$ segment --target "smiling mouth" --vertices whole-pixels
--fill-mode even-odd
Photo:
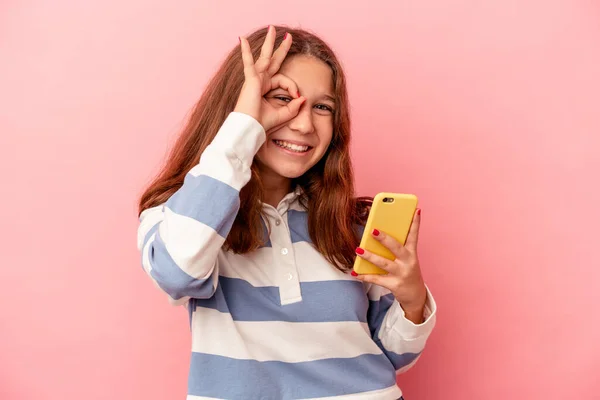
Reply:
[[[311,146],[303,145],[299,145],[280,140],[273,139],[273,143],[282,148],[286,150],[298,153],[305,153],[312,149],[312,147]]]

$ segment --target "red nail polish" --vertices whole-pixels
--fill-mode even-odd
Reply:
[[[284,36],[283,40],[286,40],[288,36],[288,32],[286,32]]]
[[[300,93],[301,92],[297,91],[297,97],[300,97]]]
[[[354,271],[351,271],[351,275],[356,277],[357,276],[359,275]]]
[[[373,234],[375,236],[379,236],[380,232],[376,229],[373,229],[372,235]]]
[[[421,210],[419,207],[417,210],[417,215],[421,215]]]
[[[364,254],[364,250],[362,248],[358,247],[357,247],[355,251],[357,254],[362,255]]]

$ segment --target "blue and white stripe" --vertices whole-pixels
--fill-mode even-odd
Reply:
[[[429,292],[424,323],[416,325],[406,319],[400,305],[386,289],[365,284],[334,268],[312,245],[307,228],[307,213],[298,202],[299,191],[288,194],[277,208],[264,204],[265,226],[271,227],[267,244],[256,251],[242,255],[224,251],[222,247],[239,209],[239,190],[249,181],[252,158],[266,138],[263,129],[253,118],[233,112],[223,125],[214,141],[201,156],[200,163],[189,172],[181,188],[164,204],[144,211],[140,217],[138,243],[144,268],[156,285],[167,294],[174,304],[188,304],[192,337],[192,353],[189,377],[188,400],[213,399],[349,399],[358,400],[399,399],[402,393],[396,384],[396,373],[412,367],[422,353],[427,339],[435,323],[436,305]]]

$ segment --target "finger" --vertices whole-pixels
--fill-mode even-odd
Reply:
[[[356,254],[360,257],[389,273],[394,269],[394,262],[388,259],[373,253],[367,250],[365,250],[360,247],[356,249]]]
[[[388,235],[384,232],[374,229],[371,233],[373,237],[380,242],[397,258],[401,257],[402,244],[392,237]]]
[[[269,26],[268,30],[261,48],[261,52],[258,58],[255,63],[255,69],[258,74],[265,72],[269,68],[271,61],[271,57],[273,52],[273,48],[275,39],[275,28]]]
[[[288,121],[297,116],[302,105],[306,99],[303,97],[299,97],[289,102],[286,106],[280,107],[277,110],[277,125],[280,125]]]
[[[299,91],[296,83],[290,78],[286,76],[281,74],[277,74],[271,78],[271,86],[269,90],[273,90],[279,88],[285,89],[293,98],[299,98]]]
[[[271,59],[273,53],[273,49],[276,35],[276,30],[273,26],[269,25],[267,33],[261,49],[260,57],[262,58]]]
[[[419,207],[414,214],[413,219],[406,242],[406,246],[409,250],[413,251],[417,250],[419,231],[421,218],[421,210]]]
[[[361,275],[357,275],[356,278],[361,281],[378,285],[391,290],[394,282],[392,277],[384,275],[370,274],[363,274]]]
[[[286,32],[286,35],[281,43],[271,58],[271,63],[267,72],[271,75],[275,75],[280,68],[287,55],[290,48],[292,44],[292,35]]]
[[[254,61],[253,56],[251,52],[250,46],[246,38],[240,37],[240,45],[242,56],[243,63],[244,67],[244,74],[246,78],[255,77],[256,73],[254,66]]]

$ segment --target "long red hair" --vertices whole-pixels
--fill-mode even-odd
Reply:
[[[277,26],[276,48],[282,42],[285,31],[291,33],[294,41],[286,57],[302,54],[314,57],[326,63],[332,70],[336,104],[333,126],[333,136],[327,152],[317,164],[294,182],[304,190],[300,202],[308,209],[308,232],[315,247],[331,263],[341,270],[346,271],[352,267],[358,242],[358,227],[365,222],[372,199],[364,197],[355,198],[353,174],[349,151],[350,135],[350,123],[348,97],[345,77],[340,63],[331,48],[321,39],[307,31]],[[172,149],[165,166],[141,196],[139,204],[139,213],[146,209],[166,202],[182,185],[187,172],[198,163],[201,154],[211,142],[229,113],[233,111],[244,81],[243,66],[239,44],[231,51],[195,106],[187,124]],[[262,199],[263,190],[257,168],[253,164],[250,182],[240,191],[240,209],[225,243],[225,248],[236,253],[245,253],[256,249],[264,243],[265,239],[261,221],[262,206],[256,199]],[[265,27],[247,37],[255,59],[259,56],[267,31]]]

